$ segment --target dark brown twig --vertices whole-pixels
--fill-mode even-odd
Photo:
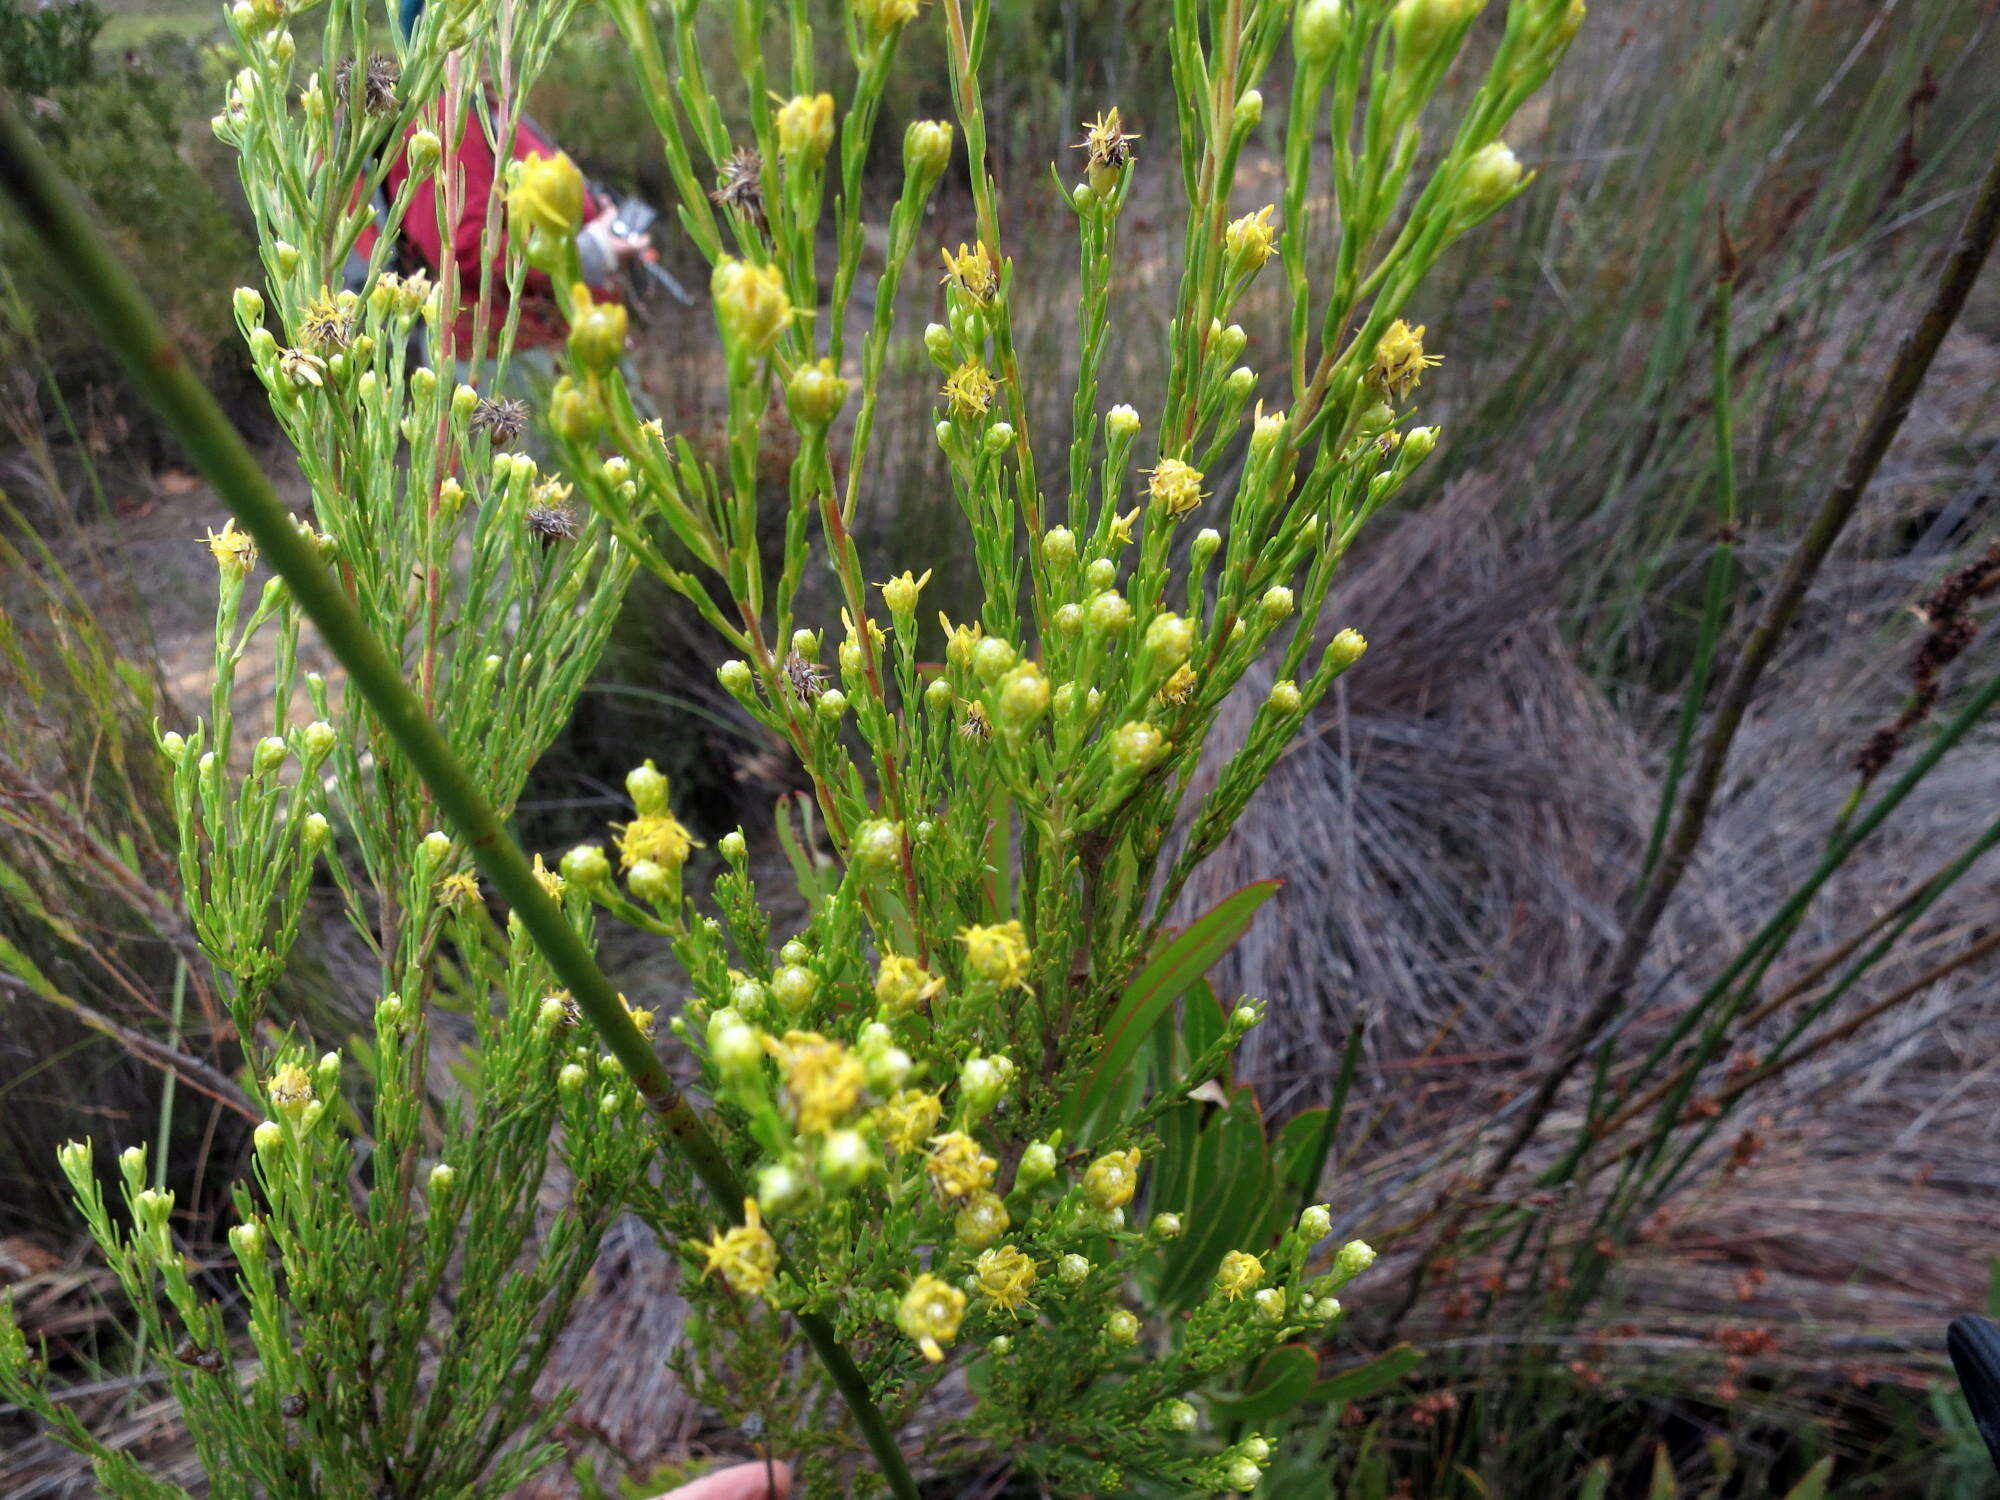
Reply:
[[[1928,306],[1900,343],[1859,435],[1773,588],[1720,693],[1713,719],[1661,860],[1650,876],[1635,884],[1630,912],[1597,996],[1499,1150],[1449,1214],[1430,1248],[1417,1258],[1404,1297],[1389,1320],[1392,1328],[1416,1304],[1426,1267],[1459,1231],[1471,1204],[1485,1200],[1534,1137],[1572,1073],[1590,1053],[1600,1034],[1625,1008],[1634,979],[1661,918],[1697,851],[1737,733],[1756,689],[1831,550],[1852,519],[1905,419],[1946,333],[1953,327],[2000,233],[2000,150],[1996,150],[1952,247]]]

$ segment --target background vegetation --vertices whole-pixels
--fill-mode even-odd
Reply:
[[[1600,1199],[1535,1181],[1578,1137],[1586,1094],[1565,1095],[1524,1170],[1501,1184],[1527,1228],[1519,1255],[1435,1243],[1440,1194],[1475,1167],[1474,1133],[1518,1101],[1585,1010],[1635,862],[1644,855],[1701,628],[1715,530],[1714,287],[1725,234],[1736,266],[1728,361],[1739,528],[1719,654],[1727,660],[1842,455],[2000,135],[2000,14],[1990,0],[1603,0],[1519,151],[1542,181],[1449,266],[1449,296],[1420,311],[1448,362],[1423,387],[1444,439],[1432,481],[1345,582],[1340,611],[1385,650],[1349,678],[1188,903],[1278,870],[1289,883],[1218,981],[1267,998],[1252,1075],[1277,1116],[1327,1100],[1359,1027],[1341,1142],[1342,1221],[1388,1249],[1349,1334],[1387,1359],[1324,1394],[1325,1463],[1272,1477],[1270,1494],[1447,1495],[1600,1494],[1782,1494],[1831,1458],[1827,1494],[1974,1496],[1996,1492],[1959,1411],[1935,1386],[1943,1319],[1984,1303],[1994,1234],[1999,875],[1979,862],[1843,989],[1845,946],[1992,821],[2000,775],[1993,729],[1977,729],[1831,883],[1691,1084],[1686,1111],[1717,1110],[1712,1139],[1598,1257]],[[52,1159],[69,1134],[159,1141],[198,1257],[210,1240],[201,1213],[244,1145],[231,1046],[174,903],[146,722],[205,690],[207,560],[192,539],[217,518],[0,221],[0,493],[5,496],[0,735],[0,1269],[32,1325],[66,1346],[91,1417],[173,1467],[174,1429],[100,1305]],[[2000,461],[2000,278],[1989,272],[1752,709],[1699,859],[1666,915],[1604,1068],[1646,1056],[1821,858],[1870,732],[1905,704],[1926,595],[1993,544]],[[255,262],[205,123],[218,95],[206,5],[35,8],[0,0],[0,68],[221,388],[245,391],[225,300]],[[544,763],[522,809],[538,844],[602,816],[641,741],[725,828],[784,788],[776,760],[719,693],[676,610],[641,591],[575,725]],[[1040,175],[1102,103],[1122,105],[1155,172],[1168,172],[1172,124],[1150,0],[1039,0],[1010,8],[992,104],[1015,224],[1058,221]],[[645,1475],[704,1436],[666,1363],[679,1331],[670,1268],[639,1232],[616,1231],[555,1376],[583,1387],[570,1434],[581,1486]],[[616,51],[585,28],[536,106],[548,128],[607,183],[666,197]],[[931,373],[910,349],[881,424],[897,481],[866,504],[864,545],[938,551],[951,528],[927,420]],[[1106,393],[1148,397],[1179,236],[1139,198]],[[709,339],[680,336],[688,312],[648,299],[642,369],[657,400],[694,428],[720,410]],[[1054,369],[1068,341],[1074,282],[1056,234],[1011,246],[1044,302],[1023,363]],[[328,923],[290,1012],[340,1029],[344,933]],[[88,1493],[49,1449],[1,1443],[0,1490],[29,1496]],[[1801,1004],[1825,999],[1811,1051],[1724,1111]],[[1944,681],[1943,717],[1996,665],[1978,634]],[[912,58],[901,113],[941,108],[944,72]],[[932,237],[965,237],[966,204],[947,194]],[[1395,1316],[1421,1260],[1422,1295]]]

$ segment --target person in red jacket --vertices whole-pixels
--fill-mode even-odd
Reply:
[[[472,313],[481,288],[481,250],[498,168],[486,121],[467,119],[456,154],[447,155],[416,185],[400,228],[397,251],[404,269],[424,269],[435,281],[449,258],[457,272],[462,313],[458,333],[463,340],[471,337]],[[586,185],[583,223],[576,242],[584,279],[598,301],[620,300],[619,272],[628,263],[650,255],[649,237],[622,233],[618,204]],[[525,277],[516,344],[522,350],[559,341],[562,327],[546,275],[531,269]],[[399,195],[412,170],[406,148],[388,170],[375,222],[361,232],[350,265],[350,281],[364,272],[380,235],[385,203]],[[559,150],[525,117],[516,123],[509,149],[509,161],[556,156]],[[496,297],[505,291],[507,270],[506,216],[496,205],[494,253],[489,270]],[[455,221],[444,225],[437,183],[439,171],[449,169]],[[498,310],[487,318],[489,329],[499,326]],[[504,121],[492,121],[494,134]]]

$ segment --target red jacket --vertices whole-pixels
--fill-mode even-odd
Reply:
[[[478,120],[467,119],[457,155],[446,154],[439,164],[457,173],[458,220],[449,227],[449,255],[457,270],[462,311],[455,331],[461,346],[472,337],[473,311],[481,289],[480,246],[496,176],[496,165],[485,127]],[[410,200],[400,233],[401,250],[436,279],[444,262],[445,227],[440,222],[441,206],[434,181],[420,181]],[[531,268],[525,275],[516,347],[527,349],[560,341],[562,326],[547,275]],[[491,279],[495,305],[488,318],[488,328],[497,331],[505,318],[506,234],[504,207],[499,207]],[[523,118],[515,127],[510,160],[556,155],[557,147]],[[406,150],[392,163],[384,182],[384,194],[393,201],[410,174]],[[583,222],[587,223],[612,204],[586,185]],[[379,220],[364,227],[355,251],[364,258],[372,253],[380,232]],[[615,288],[593,289],[616,299]]]

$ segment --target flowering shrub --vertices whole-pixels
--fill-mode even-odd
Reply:
[[[236,1371],[221,1307],[197,1291],[141,1150],[119,1158],[124,1213],[112,1213],[88,1146],[64,1153],[84,1213],[167,1367],[217,1493],[500,1493],[543,1461],[559,1410],[530,1394],[611,1217],[636,1210],[685,1261],[695,1389],[837,1484],[913,1493],[896,1431],[932,1465],[1002,1450],[1064,1492],[1114,1490],[1136,1475],[1186,1490],[1255,1489],[1271,1446],[1255,1427],[1310,1394],[1311,1354],[1372,1251],[1326,1245],[1324,1110],[1270,1136],[1228,1063],[1259,1005],[1220,1006],[1199,979],[1272,890],[1254,885],[1173,934],[1165,915],[1363,641],[1320,620],[1342,556],[1434,446],[1407,406],[1436,357],[1409,314],[1436,256],[1525,186],[1501,129],[1551,71],[1582,18],[1577,0],[1513,0],[1464,114],[1439,129],[1425,111],[1479,16],[1480,0],[1176,1],[1171,34],[1188,223],[1160,411],[1144,416],[1098,389],[1123,213],[1147,147],[1110,106],[1086,126],[1069,186],[1082,263],[1075,421],[1061,462],[1028,430],[979,79],[987,0],[853,0],[842,21],[853,77],[844,103],[821,89],[809,6],[737,3],[727,21],[746,117],[728,120],[692,1],[608,0],[711,279],[730,406],[719,465],[644,415],[625,378],[626,312],[585,288],[577,248],[585,186],[565,157],[526,160],[484,206],[485,273],[398,276],[377,241],[359,292],[339,288],[398,141],[414,167],[388,206],[392,226],[424,191],[457,223],[459,177],[429,171],[472,129],[504,141],[573,4],[437,0],[391,56],[370,53],[356,6],[327,5],[321,71],[299,80],[285,0],[241,0],[229,14],[243,66],[215,129],[240,151],[268,277],[235,311],[315,499],[299,526],[399,664],[478,792],[504,813],[573,703],[638,568],[686,596],[727,646],[719,681],[804,766],[812,796],[778,814],[807,921],[774,935],[739,831],[700,854],[650,761],[630,773],[631,818],[537,872],[584,944],[606,919],[650,935],[685,975],[686,1003],[665,1029],[699,1081],[701,1112],[625,1063],[655,1017],[572,995],[516,910],[497,923],[399,723],[297,666],[299,611],[283,578],[250,593],[255,547],[230,525],[209,538],[220,572],[215,695],[206,722],[160,735],[173,775],[188,904],[251,1054],[248,1085],[266,1114],[232,1239],[257,1367]],[[924,259],[923,207],[962,150],[978,238],[942,251],[944,317],[921,334],[939,378],[937,431],[970,532],[982,596],[943,611],[943,661],[918,656],[928,570],[870,583],[853,537],[902,278]],[[264,1008],[323,868],[381,971],[362,1072],[266,1032]],[[849,329],[863,257],[864,175],[886,79],[908,26],[944,26],[957,121],[910,124],[869,326]],[[546,277],[569,333],[538,463],[506,386],[529,272]],[[0,1384],[92,1454],[114,1494],[171,1494],[49,1400],[10,1320]],[[1231,185],[1266,108],[1258,86],[1288,51],[1284,202],[1237,212]],[[760,451],[774,400],[798,434],[776,572],[758,539]],[[1191,794],[1219,705],[1265,654],[1279,667],[1245,741]],[[1259,276],[1284,280],[1284,358],[1256,370],[1232,311]],[[245,748],[234,722],[235,671],[253,640],[276,650],[270,731]],[[800,619],[800,587],[816,554],[840,594],[838,622]],[[973,1396],[940,1416],[925,1401],[955,1371]],[[432,1100],[447,1040],[468,1086]],[[560,1212],[537,1209],[555,1156],[568,1179]],[[1322,175],[1338,208],[1330,223],[1307,208]]]

